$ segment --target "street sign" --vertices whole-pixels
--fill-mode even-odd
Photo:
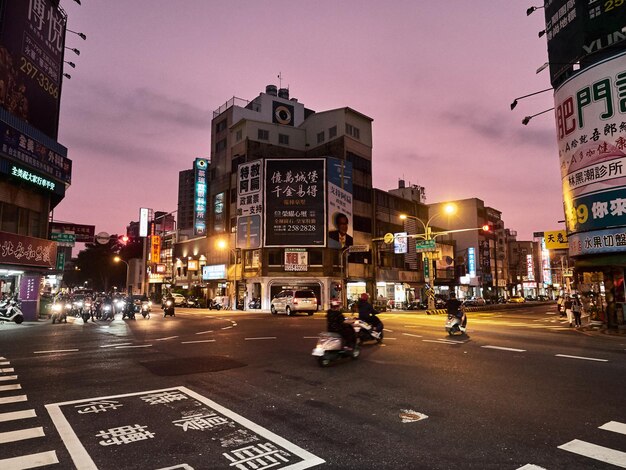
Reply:
[[[430,277],[430,259],[427,257],[426,256],[423,260],[424,268],[424,275],[425,279],[429,279]]]
[[[96,242],[100,244],[106,244],[108,243],[110,239],[110,235],[106,232],[99,232],[96,236]]]
[[[51,232],[50,235],[50,240],[53,240],[62,243],[71,243],[71,244],[75,243],[76,239],[76,235],[75,234],[65,233]]]
[[[436,241],[434,240],[419,240],[417,241],[416,242],[416,252],[425,252],[436,251]]]
[[[573,277],[573,269],[571,268],[567,268],[563,270],[563,277]]]
[[[65,261],[65,252],[63,251],[58,251],[57,256],[56,269],[60,271],[64,271]]]
[[[369,245],[353,245],[349,247],[349,251],[350,253],[361,252],[368,252],[370,249]]]
[[[395,238],[393,233],[386,233],[383,238],[384,243],[389,244],[393,243],[394,239]]]

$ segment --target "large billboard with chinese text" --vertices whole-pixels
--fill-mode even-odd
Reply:
[[[32,125],[53,139],[57,138],[59,107],[63,68],[66,17],[58,7],[58,3],[50,0],[3,1],[4,10],[0,27],[0,105],[13,115]]]
[[[325,189],[325,166],[326,160],[322,158],[310,158],[308,159],[266,159],[264,170],[265,190],[264,219],[264,246],[269,247],[273,246],[306,247],[322,247],[326,245]]]
[[[352,163],[334,158],[327,158],[328,204],[328,248],[345,248],[353,245],[353,209],[352,205],[353,181]]]
[[[206,219],[207,197],[207,178],[208,160],[201,158],[196,158],[194,162],[194,225],[194,235],[199,236],[206,235]]]
[[[572,244],[571,235],[576,233],[602,231],[623,232],[620,228],[626,226],[626,156],[626,106],[624,102],[626,95],[626,52],[591,66],[565,82],[555,93],[555,113],[566,226],[571,250]]]
[[[546,33],[551,82],[558,85],[560,76],[572,68],[574,63],[584,60],[588,56],[626,39],[626,34],[622,29],[626,23],[626,2],[620,0],[598,1],[563,0],[550,0],[545,2],[545,11]]]
[[[237,248],[248,249],[261,248],[261,242],[262,228],[261,219],[263,212],[263,163],[260,159],[239,165],[237,173],[238,177],[237,188],[237,231],[236,244]]]

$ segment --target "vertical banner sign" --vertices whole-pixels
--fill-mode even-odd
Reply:
[[[430,258],[426,256],[423,257],[424,272],[424,276],[426,280],[429,280],[430,278]]]
[[[397,233],[394,233],[394,254],[406,254],[408,251],[408,243],[407,232],[401,232]]]
[[[533,281],[535,280],[534,273],[534,267],[532,254],[528,254],[526,255],[527,267],[527,276],[529,281]]]
[[[155,264],[160,263],[161,245],[161,236],[157,235],[151,235],[151,262]]]
[[[66,21],[66,17],[58,7],[58,1],[46,0],[3,1],[3,21],[0,39],[0,103],[13,115],[34,126],[53,139],[57,138],[60,93],[61,89]]]
[[[264,234],[266,247],[320,247],[326,245],[325,190],[325,159],[307,158],[309,159],[266,159],[264,168],[265,190],[264,217],[265,215]]]
[[[140,221],[139,228],[139,237],[148,237],[149,215],[150,209],[146,208],[140,208],[139,223]]]
[[[473,247],[469,247],[468,250],[468,266],[469,276],[472,277],[476,277],[476,263],[475,248]]]
[[[194,235],[199,236],[206,235],[206,217],[207,195],[207,183],[206,174],[208,166],[208,162],[206,159],[196,158],[194,164]]]
[[[353,209],[352,205],[353,179],[352,163],[334,158],[327,158],[328,204],[328,225],[329,229],[328,238],[328,247],[338,249],[347,247],[353,245]]]
[[[545,238],[542,238],[541,243],[541,249],[543,280],[543,285],[547,286],[552,284],[552,278],[550,260],[550,252],[546,247],[546,243]]]
[[[294,248],[292,249],[285,249],[284,256],[285,256],[284,261],[285,271],[308,271],[308,252],[304,249],[300,249]]]
[[[253,249],[261,247],[262,229],[261,219],[263,212],[263,203],[262,199],[263,191],[263,183],[262,160],[257,160],[239,165],[238,170],[237,201],[237,228],[236,247],[244,249]]]
[[[65,252],[63,251],[58,251],[57,253],[56,270],[61,271],[65,270],[64,269],[65,263]]]
[[[571,256],[606,253],[618,251],[626,252],[626,168],[626,107],[624,103],[626,95],[626,52],[588,67],[564,83],[555,92],[555,112],[565,216]],[[619,9],[626,10],[626,4]]]

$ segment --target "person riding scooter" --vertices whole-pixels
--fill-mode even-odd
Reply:
[[[449,298],[446,303],[446,308],[448,315],[452,315],[461,320],[462,324],[461,325],[462,328],[465,328],[467,323],[467,317],[464,311],[462,302],[456,298],[456,294],[451,292]]]
[[[369,302],[369,295],[366,293],[362,293],[359,300],[357,304],[358,315],[360,320],[372,325],[373,329],[378,333],[382,332],[383,328],[383,324],[377,315],[378,313]]]
[[[341,335],[346,349],[354,349],[356,342],[356,337],[354,329],[349,323],[347,323],[341,308],[341,302],[334,298],[330,303],[330,308],[327,312],[327,328],[328,332],[337,333]]]

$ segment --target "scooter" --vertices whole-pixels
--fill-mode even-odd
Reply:
[[[217,301],[213,299],[209,299],[208,306],[208,307],[210,310],[214,309],[218,310],[218,311],[222,309],[222,305]]]
[[[51,316],[52,324],[55,324],[56,322],[60,323],[62,322],[67,323],[67,318],[66,303],[62,301],[58,302],[54,302],[51,306],[52,315]],[[71,310],[71,305],[70,308]]]
[[[101,306],[101,320],[104,321],[111,319],[109,320],[114,320],[114,315],[112,303],[109,301],[104,301]]]
[[[163,308],[164,314],[164,318],[169,315],[171,316],[175,316],[175,304],[173,300],[167,299]]]
[[[376,331],[373,325],[359,319],[355,319],[353,325],[357,334],[357,336],[362,342],[372,340],[374,340],[378,343],[383,342],[384,332],[381,326],[381,332]]]
[[[80,315],[84,323],[86,324],[89,320],[91,316],[90,312],[86,309],[82,309]]]
[[[250,309],[260,309],[261,307],[261,299],[259,298],[254,298],[249,302],[248,307]]]
[[[19,307],[20,307],[19,301],[13,298],[11,298],[0,305],[0,322],[9,321],[13,321],[17,324],[21,324],[24,319],[23,314]]]
[[[343,338],[340,334],[331,332],[323,332],[319,334],[316,346],[312,351],[312,355],[317,358],[318,363],[321,367],[325,367],[335,360],[345,357],[349,357],[355,361],[360,355],[359,339],[352,350],[345,347]]]
[[[445,325],[445,329],[448,333],[451,336],[457,333],[464,334],[466,333],[466,327],[462,327],[462,320],[463,319],[451,314],[448,314],[447,320]]]

